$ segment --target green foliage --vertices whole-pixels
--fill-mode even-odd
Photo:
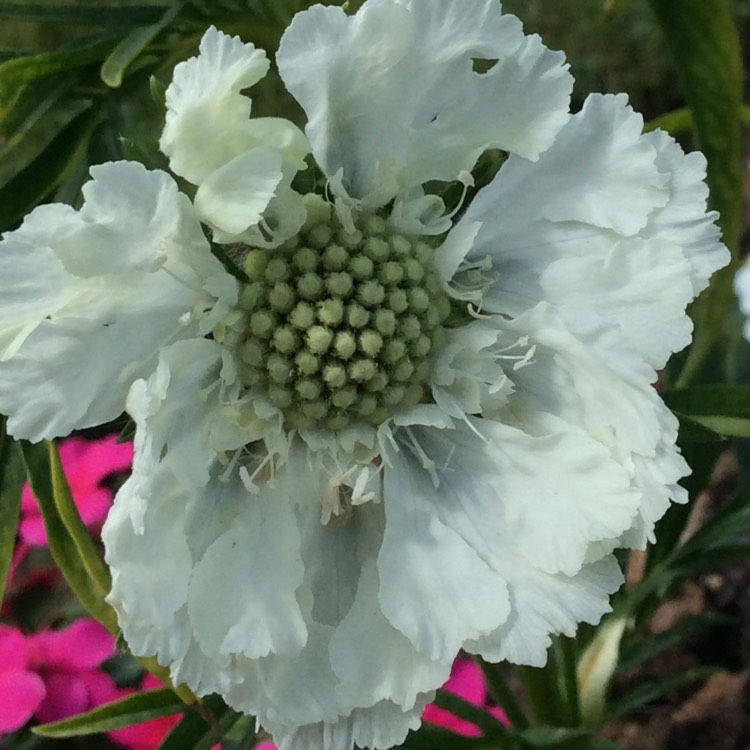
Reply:
[[[241,715],[231,709],[217,696],[209,696],[201,704],[197,704],[187,710],[182,720],[175,725],[159,746],[158,750],[208,750],[220,739],[221,735],[239,721]]]
[[[15,543],[19,516],[21,495],[25,477],[23,462],[18,445],[7,435],[5,427],[5,418],[0,417],[0,601],[2,601]]]
[[[79,516],[61,467],[56,448],[52,442],[47,446],[22,443],[22,452],[31,485],[42,512],[50,551],[57,565],[71,588],[87,611],[111,632],[117,632],[115,611],[103,600],[109,590],[109,574]]]
[[[718,335],[733,303],[732,281],[738,257],[742,204],[743,177],[740,156],[740,111],[742,91],[742,65],[738,34],[724,0],[684,0],[680,4],[667,0],[650,0],[652,8],[660,22],[677,64],[688,104],[692,111],[696,144],[707,158],[707,180],[710,188],[712,206],[720,211],[720,223],[724,241],[732,253],[735,262],[716,274],[710,287],[693,306],[693,318],[696,325],[693,344],[678,381],[679,385],[685,385],[695,378],[705,360],[716,347]]]
[[[678,674],[659,680],[642,682],[631,691],[621,698],[609,704],[605,720],[611,720],[639,708],[660,698],[669,692],[703,680],[720,670],[718,668],[706,666],[687,670]]]
[[[52,738],[66,738],[111,731],[156,718],[174,714],[184,709],[184,704],[171,689],[163,688],[136,693],[96,708],[88,712],[63,720],[38,726],[33,728],[35,734]]]

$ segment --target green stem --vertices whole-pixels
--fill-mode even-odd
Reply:
[[[556,663],[556,667],[562,695],[564,700],[565,720],[564,726],[573,727],[580,726],[581,720],[576,669],[578,654],[576,639],[563,636],[559,636],[555,641],[552,648]]]
[[[515,743],[512,732],[497,718],[483,708],[474,705],[461,698],[446,691],[440,690],[433,701],[435,705],[453,714],[459,718],[476,725],[487,740],[498,743],[498,747],[502,749],[515,750]]]
[[[549,663],[545,668],[525,667],[519,667],[518,672],[528,698],[535,725],[544,725],[555,726],[559,725],[559,719],[561,712],[557,682],[549,672]]]
[[[554,640],[549,652],[547,664],[543,668],[521,667],[519,672],[528,696],[534,718],[534,723],[560,727],[580,727],[580,712],[576,674],[577,650],[575,640],[559,636]]]
[[[521,730],[529,728],[529,721],[504,678],[499,665],[487,663],[482,658],[477,656],[475,660],[482,670],[490,696],[503,711],[514,729]]]

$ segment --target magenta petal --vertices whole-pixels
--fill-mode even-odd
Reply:
[[[0,734],[13,731],[23,726],[34,714],[45,696],[45,685],[38,675],[24,671],[2,671],[0,675],[0,720]]]
[[[7,672],[12,672],[25,671],[29,664],[30,656],[30,645],[28,640],[18,629],[5,625],[0,625],[0,674]]]
[[[59,671],[81,671],[95,668],[115,653],[114,637],[101,625],[92,619],[79,619],[63,630],[42,632],[35,637],[41,652],[40,656],[50,666]]]
[[[22,540],[30,546],[37,547],[42,547],[47,546],[48,542],[42,516],[38,511],[30,511],[22,516],[19,527],[19,533]]]
[[[486,690],[481,669],[472,661],[459,657],[453,664],[450,677],[442,688],[456,695],[466,701],[478,706],[485,702]],[[475,725],[458,718],[452,714],[430,703],[422,714],[423,721],[437,725],[462,736],[480,736],[481,733]]]
[[[43,723],[55,721],[88,711],[102,704],[107,703],[121,696],[109,674],[99,670],[91,671],[73,674],[60,673],[49,676],[46,681],[47,694],[36,712],[37,718]]]
[[[103,488],[96,488],[83,495],[76,496],[75,501],[82,520],[86,526],[91,526],[95,524],[103,522],[112,504],[112,496],[110,492]]]
[[[46,686],[46,695],[36,711],[36,715],[41,724],[59,720],[88,710],[90,706],[88,687],[84,681],[80,680],[78,675],[62,674],[55,674],[48,677],[45,682]]]

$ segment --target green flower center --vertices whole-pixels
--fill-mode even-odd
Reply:
[[[352,233],[346,231],[326,207],[318,204],[308,213],[308,222],[297,237],[276,249],[250,249],[243,264],[249,281],[241,290],[240,303],[248,318],[240,346],[240,376],[247,387],[260,388],[281,411],[290,426],[340,430],[359,419],[377,426],[397,409],[425,400],[432,355],[444,340],[442,325],[450,311],[450,303],[432,266],[433,248],[424,241],[389,233],[382,217],[370,216]]]

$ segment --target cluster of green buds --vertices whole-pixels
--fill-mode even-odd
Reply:
[[[444,339],[442,326],[450,311],[450,302],[433,267],[433,249],[426,241],[388,232],[385,220],[375,214],[365,218],[353,232],[344,229],[329,206],[318,197],[308,197],[308,220],[298,236],[275,249],[249,249],[243,263],[248,282],[241,289],[240,304],[248,319],[240,350],[241,378],[248,387],[262,389],[292,427],[321,427],[339,431],[357,419],[378,425],[396,409],[424,401],[432,355]]]

